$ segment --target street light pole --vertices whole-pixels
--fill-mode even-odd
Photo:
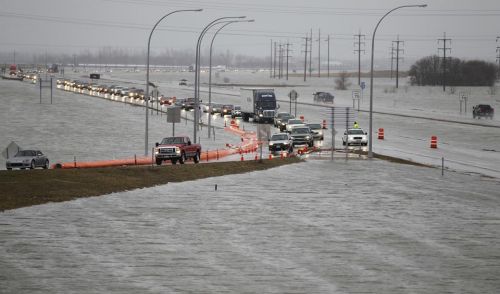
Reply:
[[[246,16],[240,16],[238,17],[223,17],[216,19],[207,25],[201,32],[197,42],[196,52],[195,69],[195,83],[194,85],[195,89],[194,93],[195,97],[194,114],[194,123],[193,121],[194,128],[193,137],[194,143],[197,143],[197,132],[199,121],[199,86],[200,64],[200,60],[201,42],[203,37],[208,30],[213,26],[220,22],[220,20],[227,19],[237,19],[246,18]]]
[[[209,113],[208,120],[208,138],[212,137],[211,136],[211,109],[212,109],[211,105],[211,101],[212,71],[212,49],[215,38],[217,35],[222,29],[230,24],[240,22],[254,22],[254,20],[245,20],[243,21],[229,21],[227,22],[216,31],[212,38],[210,47],[209,60],[209,93],[208,95],[209,99],[208,104],[209,108],[208,109]]]
[[[371,60],[370,83],[370,92],[369,115],[369,146],[368,157],[373,158],[372,142],[373,136],[373,77],[374,59],[374,55],[375,35],[378,27],[384,18],[392,12],[399,9],[403,8],[416,7],[420,7],[422,8],[427,7],[427,4],[423,4],[421,5],[407,5],[399,6],[387,12],[378,22],[373,32],[372,38],[371,55]]]
[[[148,117],[149,103],[149,76],[150,54],[150,44],[152,35],[154,31],[161,21],[170,15],[175,13],[191,11],[192,12],[199,12],[203,9],[187,9],[185,10],[178,10],[168,13],[158,20],[154,26],[151,31],[148,39],[147,50],[146,73],[146,80],[145,103],[146,114],[145,123],[145,156],[147,156],[149,148],[148,145],[149,115]]]

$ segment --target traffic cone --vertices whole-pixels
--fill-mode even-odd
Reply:
[[[378,139],[383,140],[384,138],[384,130],[383,128],[379,128],[378,131]]]
[[[437,136],[431,136],[431,139],[430,148],[437,148]]]

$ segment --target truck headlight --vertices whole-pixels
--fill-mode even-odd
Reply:
[[[177,154],[180,154],[181,152],[180,148],[179,147],[175,147],[177,148],[175,149]]]
[[[259,117],[263,117],[263,116],[262,112],[260,115],[259,113]]]
[[[307,136],[304,138],[309,139],[310,139],[310,136]]]

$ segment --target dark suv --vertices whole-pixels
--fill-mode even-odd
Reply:
[[[474,120],[476,118],[480,119],[482,117],[493,119],[494,114],[494,110],[490,105],[484,104],[480,104],[473,107],[473,116]]]

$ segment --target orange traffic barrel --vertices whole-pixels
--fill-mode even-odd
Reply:
[[[437,136],[431,136],[431,139],[430,148],[437,148]]]
[[[273,157],[272,154],[269,154],[269,159],[270,161]]]
[[[304,118],[305,119],[303,115],[301,115],[300,118],[301,121],[304,122]]]
[[[383,128],[379,128],[378,131],[378,139],[383,140],[384,138],[384,130]]]
[[[322,124],[322,128],[325,129],[327,129],[327,125],[326,120],[323,120]]]
[[[245,156],[241,155],[240,161],[244,161],[244,157]]]

